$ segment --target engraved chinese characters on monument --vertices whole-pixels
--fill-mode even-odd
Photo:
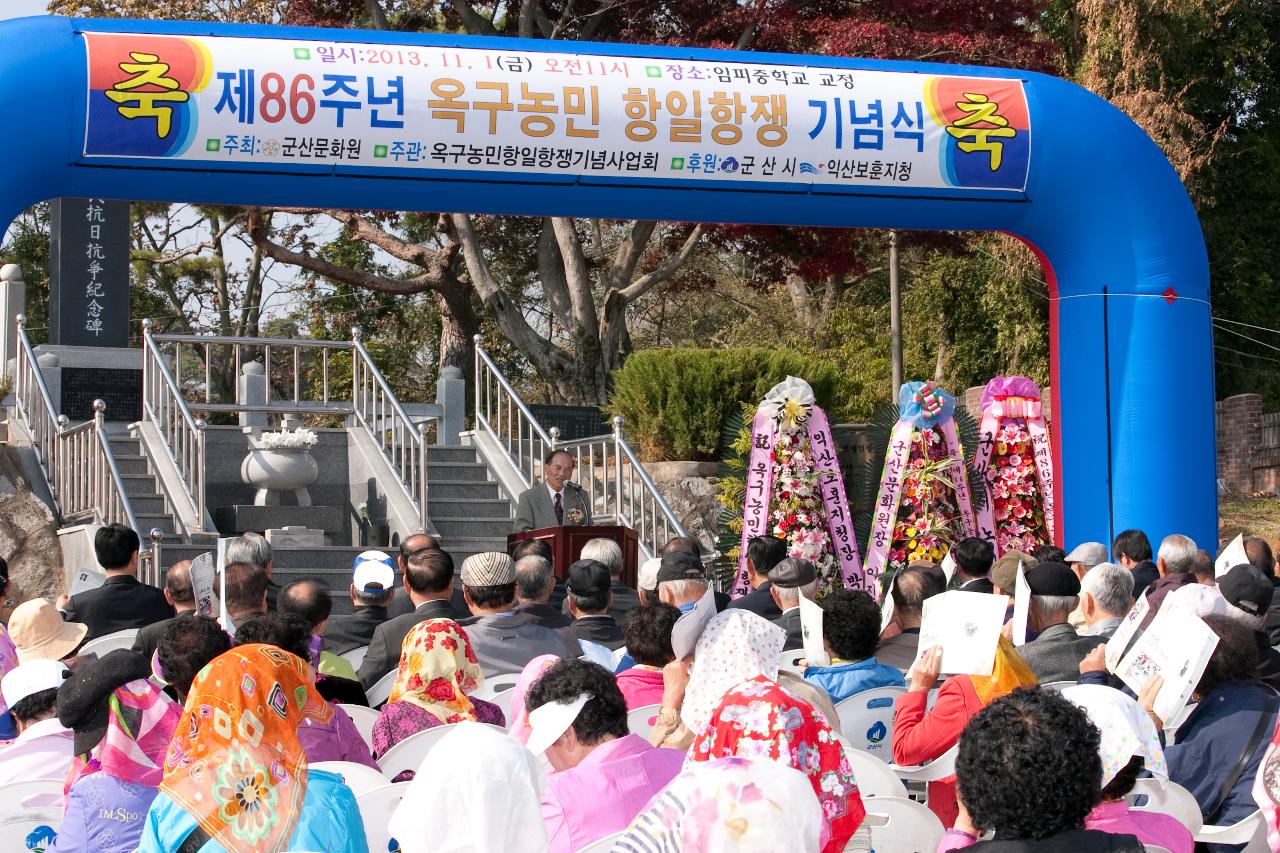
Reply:
[[[49,343],[72,346],[128,347],[129,339],[129,202],[89,198],[64,198],[51,201],[51,287]]]

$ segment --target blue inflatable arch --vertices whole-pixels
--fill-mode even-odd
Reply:
[[[1179,531],[1210,547],[1216,540],[1213,366],[1206,253],[1196,215],[1181,182],[1154,143],[1124,113],[1079,87],[1052,77],[1004,69],[651,47],[175,22],[105,21],[39,17],[0,24],[0,103],[11,122],[0,140],[5,175],[0,194],[0,222],[7,223],[34,202],[64,195],[155,201],[680,220],[814,226],[1004,231],[1019,236],[1039,253],[1049,283],[1054,445],[1059,542],[1108,541],[1122,528],[1141,527],[1155,540]],[[829,171],[827,184],[798,175],[790,182],[747,180],[747,157],[722,159],[718,180],[692,179],[684,155],[661,164],[667,177],[627,175],[620,159],[599,175],[522,172],[508,168],[378,168],[329,149],[329,160],[304,164],[208,158],[216,138],[190,140],[153,156],[119,156],[108,124],[145,117],[157,138],[193,133],[179,113],[160,114],[182,101],[162,83],[144,44],[112,100],[88,84],[87,33],[180,37],[290,40],[295,59],[324,44],[341,59],[344,44],[367,60],[411,62],[415,48],[501,51],[497,65],[519,75],[528,59],[571,50],[582,64],[615,75],[619,58],[648,58],[659,77],[684,63],[710,62],[726,69],[805,69],[856,100],[868,72],[944,78],[963,113],[934,119],[954,127],[938,137],[944,163],[916,167],[916,175],[937,171],[940,181],[837,181],[835,172],[867,167],[804,162],[800,172]],[[874,128],[888,135],[893,104],[874,122],[866,99],[845,117],[836,98],[826,133],[841,132],[832,151],[844,157],[850,147],[874,147]],[[1007,82],[1025,94],[1024,122],[1006,121],[977,96],[956,96],[958,77]],[[307,116],[323,93],[318,86],[262,105],[275,118],[287,105]],[[394,118],[388,91],[368,91],[366,133],[376,104]],[[237,90],[235,75],[211,81],[206,53],[203,83]],[[979,154],[987,172],[968,170],[957,151]],[[590,107],[620,117],[619,104],[606,98]],[[426,108],[426,94],[408,93],[409,110]],[[334,95],[354,94],[367,81],[354,79]],[[260,68],[259,92],[276,92]],[[911,129],[911,115],[891,129]],[[1003,142],[1004,163],[992,157]],[[588,113],[579,92],[578,115]]]

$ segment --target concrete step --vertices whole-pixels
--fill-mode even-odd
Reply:
[[[428,487],[429,491],[429,503],[433,504],[438,500],[457,500],[461,499],[476,500],[501,500],[501,493],[498,484],[492,481],[479,482],[475,481],[444,480],[437,478],[435,472],[429,471]]]
[[[139,496],[129,495],[129,501],[135,515],[141,522],[141,516],[163,515],[167,517],[164,498],[153,494],[148,496]]]
[[[136,455],[140,453],[140,440],[131,436],[126,435],[124,436],[111,436],[109,439],[109,445],[114,455]]]
[[[129,476],[122,473],[122,477],[126,494],[132,499],[136,497],[141,498],[157,496],[158,494],[155,477],[149,474],[143,476]]]
[[[484,465],[477,463],[437,463],[428,459],[428,483],[433,484],[439,481],[483,482],[489,479],[488,469]]]
[[[151,477],[148,467],[148,460],[141,455],[118,454],[112,451],[122,478]]]
[[[166,534],[175,534],[175,527],[172,518],[163,512],[157,513],[151,513],[139,512],[135,506],[135,517],[144,534],[148,533],[153,528],[159,528]]]
[[[427,455],[429,464],[436,463],[479,463],[475,448],[464,445],[429,445]]]
[[[498,519],[509,520],[513,517],[511,507],[508,501],[500,499],[448,498],[437,497],[434,485],[431,485],[429,495],[429,510],[433,517],[439,516],[449,518]]]
[[[511,532],[512,524],[509,519],[440,516],[433,509],[431,519],[442,537],[493,538],[501,537],[505,540],[505,536]]]

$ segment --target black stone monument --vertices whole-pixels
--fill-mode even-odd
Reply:
[[[54,345],[126,348],[129,344],[129,202],[87,198],[62,198],[51,201],[50,325],[48,342]]]

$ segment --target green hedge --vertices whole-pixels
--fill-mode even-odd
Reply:
[[[724,425],[744,402],[758,402],[770,388],[791,374],[804,379],[813,387],[818,405],[826,410],[833,423],[845,420],[849,403],[861,392],[861,384],[832,362],[798,351],[760,348],[729,349],[656,349],[631,354],[622,368],[613,374],[613,389],[607,411],[625,417],[627,434],[648,460],[680,460],[719,461],[722,454],[721,442]]]

